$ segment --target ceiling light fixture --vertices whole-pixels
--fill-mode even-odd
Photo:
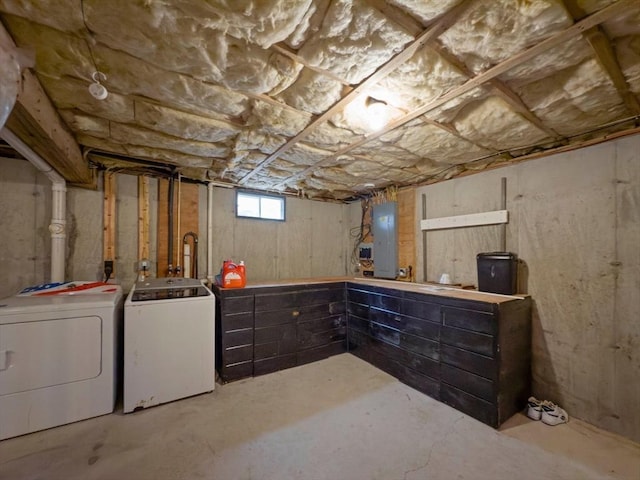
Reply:
[[[92,78],[95,81],[89,85],[89,91],[92,96],[98,100],[102,100],[106,99],[108,95],[108,91],[104,85],[102,85],[101,81],[106,81],[107,77],[101,72],[97,71],[93,73]]]
[[[378,131],[383,129],[388,124],[391,119],[390,110],[386,102],[368,96],[365,101],[365,105],[367,113],[367,121],[370,127],[374,131]]]

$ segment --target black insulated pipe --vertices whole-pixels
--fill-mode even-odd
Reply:
[[[173,176],[169,179],[168,194],[168,263],[168,275],[172,277],[173,271],[173,217],[174,195],[174,178]]]

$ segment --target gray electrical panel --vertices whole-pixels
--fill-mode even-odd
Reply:
[[[372,217],[374,244],[374,277],[383,278],[396,278],[397,272],[397,202],[387,202],[373,206]]]

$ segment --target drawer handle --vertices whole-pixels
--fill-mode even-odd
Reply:
[[[293,318],[294,317],[298,317],[300,314],[300,312],[296,310],[295,309],[292,313]]]

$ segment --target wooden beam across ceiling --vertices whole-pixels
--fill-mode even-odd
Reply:
[[[340,157],[372,140],[376,139],[442,105],[455,98],[483,85],[502,74],[565,41],[624,12],[638,1],[636,0],[619,0],[619,1],[593,14],[562,31],[523,51],[487,70],[425,105],[390,123],[380,131],[372,133],[361,139],[339,150],[333,154],[282,181],[273,188],[278,189],[282,188],[289,183],[314,171],[320,167],[334,163]]]
[[[11,114],[7,120],[5,128],[11,131],[68,181],[81,186],[93,186],[93,177],[87,164],[84,160],[80,149],[73,136],[60,117],[42,87],[36,76],[29,70],[23,70],[22,75],[22,86]],[[15,47],[15,42],[0,22],[0,46],[12,51]]]
[[[637,98],[632,92],[619,64],[609,38],[599,25],[596,25],[583,32],[583,36],[589,44],[598,62],[610,78],[613,84],[629,110],[635,115],[640,114],[640,104]],[[586,16],[587,12],[580,6],[577,0],[564,0],[564,5],[575,21],[578,21]]]
[[[473,0],[464,0],[442,16],[399,53],[347,94],[295,136],[290,139],[283,145],[257,165],[246,175],[238,181],[240,185],[245,184],[248,180],[275,160],[282,154],[308,135],[321,124],[339,112],[365,90],[369,88],[391,73],[399,65],[411,58],[415,53],[432,39],[436,37],[452,25],[455,21],[471,4]]]

